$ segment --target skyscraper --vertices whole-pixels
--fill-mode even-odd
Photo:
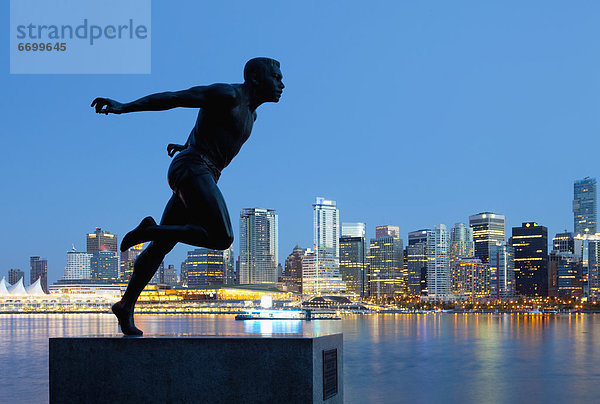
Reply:
[[[24,278],[25,273],[19,269],[18,269],[12,268],[14,269],[9,269],[8,274],[8,281],[10,285],[14,285],[16,283],[22,278]]]
[[[346,284],[347,291],[355,293],[361,296],[365,296],[368,292],[366,289],[367,263],[366,232],[366,227],[365,223],[342,223],[342,227],[341,236],[339,241],[340,249],[340,272],[342,279]]]
[[[511,298],[515,296],[516,288],[514,267],[515,265],[514,256],[515,252],[513,247],[505,242],[498,242],[490,248],[489,273],[490,278],[489,287],[490,292],[489,296],[496,299]]]
[[[427,235],[430,229],[422,229],[408,233],[408,244],[406,254],[408,262],[407,263],[407,285],[408,293],[412,295],[427,295]]]
[[[514,248],[514,252],[516,292],[525,296],[548,296],[548,245],[547,228],[534,222],[524,222],[521,227],[513,227],[510,243]]]
[[[113,282],[119,279],[120,273],[119,257],[117,252],[109,251],[99,251],[91,253],[90,270],[92,279],[100,280],[106,282]]]
[[[548,295],[556,297],[569,298],[581,297],[583,295],[582,280],[582,264],[581,257],[575,255],[570,251],[562,251],[555,249],[550,253],[548,267]]]
[[[369,272],[368,276],[369,290],[370,295],[379,298],[385,297],[392,298],[397,294],[401,294],[405,293],[406,287],[406,283],[402,273],[403,269],[403,241],[397,236],[398,232],[388,232],[380,231],[378,235],[382,236],[370,240],[370,246],[368,258],[369,264]]]
[[[278,216],[273,209],[250,208],[246,208],[241,211],[240,220],[240,269],[239,278],[241,284],[277,283],[278,250]]]
[[[298,292],[302,293],[302,261],[305,254],[306,250],[302,248],[297,244],[294,248],[291,254],[289,254],[285,261],[284,268],[284,275],[283,280],[289,291]]]
[[[574,237],[573,233],[564,231],[564,233],[557,233],[553,239],[553,250],[560,252],[568,252],[575,253],[574,244]]]
[[[143,250],[143,243],[139,243],[141,244],[136,245],[121,253],[120,260],[120,279],[126,282],[130,280],[132,274],[135,261],[138,256]]]
[[[489,263],[490,248],[498,242],[506,242],[505,227],[505,217],[506,216],[489,212],[483,212],[469,217],[469,225],[473,230],[473,240],[475,244],[475,257],[479,258],[485,264]]]
[[[341,237],[359,237],[366,238],[366,224],[361,222],[345,222],[341,224]]]
[[[573,212],[574,214],[574,235],[595,234],[597,230],[597,200],[596,179],[594,178],[585,177],[584,179],[575,181],[574,186]]]
[[[339,270],[339,212],[336,206],[336,201],[328,200],[318,196],[314,205],[313,203],[313,235],[314,253],[307,252],[305,258],[307,262],[303,262],[303,284],[302,289],[304,294],[314,294],[318,295],[339,293],[345,290],[345,285],[342,280]],[[311,263],[314,259],[314,265]]]
[[[389,237],[400,238],[399,231],[399,227],[397,226],[385,225],[381,226],[377,226],[376,229],[376,238]]]
[[[600,297],[600,236],[589,234],[584,234],[575,236],[575,255],[581,257],[582,271],[582,283],[583,295],[596,302]]]
[[[449,260],[449,234],[444,224],[440,224],[434,227],[434,230],[428,231],[427,238],[427,282],[428,296],[434,299],[445,300],[451,297],[450,273]]]
[[[482,263],[480,259],[471,257],[472,258],[459,258],[454,264],[451,282],[451,292],[458,297],[467,298],[477,298],[489,296],[489,266]]]
[[[86,236],[87,252],[92,253],[100,251],[107,251],[118,252],[118,247],[117,236],[106,231],[104,231],[97,226],[94,233],[88,233]]]
[[[223,251],[225,270],[223,281],[224,284],[230,285],[235,283],[235,261],[233,245],[228,248],[228,249]]]
[[[360,237],[342,236],[339,241],[340,257],[339,266],[342,279],[346,284],[346,290],[361,296],[365,296],[365,282],[367,263],[367,256],[365,242],[365,237]]]
[[[120,278],[120,265],[119,260],[117,236],[101,229],[97,227],[94,233],[87,233],[86,238],[87,252],[92,254],[91,261],[91,278],[108,282],[115,281]]]
[[[63,279],[68,280],[74,280],[91,279],[91,262],[92,254],[90,253],[77,251],[73,245],[71,250],[67,252],[67,262],[64,271]]]
[[[467,282],[464,269],[471,268],[465,265],[459,265],[460,261],[465,259],[474,257],[473,229],[467,226],[463,223],[456,223],[450,233],[450,264],[451,284],[452,292],[456,294],[461,294]]]
[[[432,230],[430,229],[423,229],[415,231],[408,233],[408,245],[425,244],[427,243],[427,233]]]
[[[426,294],[427,290],[426,280],[427,278],[427,250],[426,243],[417,243],[412,245],[408,245],[406,249],[407,263],[407,287],[409,295],[417,296],[422,294]]]
[[[149,282],[149,284],[163,284],[164,282],[164,276],[165,270],[164,261],[162,261],[153,276]]]
[[[40,279],[41,286],[45,293],[48,293],[47,282],[47,260],[43,259],[38,256],[31,256],[30,259],[30,285]]]
[[[223,251],[204,248],[199,248],[192,251],[188,251],[187,258],[184,263],[185,269],[187,276],[187,287],[192,288],[210,285],[223,284],[225,269],[224,256]]]
[[[163,283],[170,286],[174,286],[177,285],[177,270],[176,270],[174,265],[170,264],[165,268],[164,272],[164,276]]]

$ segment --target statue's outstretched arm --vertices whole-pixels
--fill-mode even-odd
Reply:
[[[233,86],[228,84],[214,84],[209,86],[197,86],[186,90],[171,92],[166,92],[149,95],[129,103],[120,103],[114,100],[106,98],[96,98],[90,106],[94,107],[97,113],[109,114],[110,113],[117,114],[142,111],[157,111],[166,110],[178,107],[201,108],[222,105],[234,105],[237,95]]]

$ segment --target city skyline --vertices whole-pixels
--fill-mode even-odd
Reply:
[[[384,225],[380,224],[372,226],[369,226],[365,224],[364,227],[366,235],[366,241],[370,238],[376,238],[377,232],[384,228],[392,228],[395,233],[397,230],[401,240],[405,241],[405,246],[409,246],[409,241],[411,234],[415,234],[421,232],[420,230],[411,230],[405,233],[403,233],[401,229],[406,226],[388,225]],[[489,212],[481,212],[479,213],[470,215],[466,218],[472,219],[478,217],[487,213],[493,215],[501,217],[505,224],[504,235],[504,242],[508,241],[510,237],[506,229],[513,226],[509,226],[509,218],[501,214]],[[51,263],[48,263],[48,285],[60,279],[69,279],[64,277],[66,267],[69,265],[68,257],[63,264],[60,274],[57,276],[50,271]],[[107,231],[103,231],[101,227],[95,227],[95,234],[108,234],[111,241],[108,247],[104,248],[106,250],[110,250],[114,249],[119,235],[114,233],[114,235]],[[176,265],[177,267],[186,260],[187,254],[194,249],[192,246],[182,245],[186,247],[186,256],[179,261],[176,260],[168,261],[169,255],[165,261],[172,265]],[[87,247],[96,250],[101,250],[103,242],[94,247],[91,247],[94,242],[90,240],[90,236],[94,236],[94,233],[85,233]],[[547,244],[549,245],[548,252],[552,251],[552,237],[563,232],[561,231],[557,231],[555,232],[548,230]],[[235,240],[233,244],[234,256],[239,257],[239,240]],[[279,252],[279,257],[285,257],[292,252],[293,246],[289,251],[284,249]],[[75,251],[80,252],[84,252],[75,248],[75,244],[73,243],[70,250],[66,250],[67,256]],[[244,210],[252,211],[256,210],[273,211],[275,209],[252,208],[244,208]],[[295,245],[299,245],[303,248],[313,248],[314,244],[310,244],[302,245],[300,242]],[[0,273],[0,278],[6,277],[8,281],[8,269]],[[339,219],[337,219],[339,224],[344,224],[341,222],[345,221],[343,213],[341,213]],[[27,275],[27,268],[15,268],[24,271]],[[579,180],[575,179],[573,185],[581,181]],[[574,189],[573,194],[573,201],[576,196]],[[26,275],[25,281],[26,285],[28,277]],[[566,227],[563,231],[570,231]],[[573,211],[573,216],[578,215]],[[535,222],[529,219],[529,222],[533,223]],[[372,237],[367,236],[372,233]],[[588,180],[589,176],[584,178]],[[460,221],[456,224],[462,224]],[[523,226],[526,222],[522,222]],[[431,224],[431,228],[435,227]],[[282,258],[284,262],[286,258]],[[283,264],[283,262],[279,262],[279,264]],[[124,271],[122,267],[120,271]],[[595,178],[590,179],[595,181]],[[466,219],[465,222],[469,222]],[[277,244],[281,244],[278,241]],[[236,244],[238,248],[236,250]],[[125,253],[121,253],[123,256]],[[170,254],[172,257],[174,254]]]
[[[244,207],[263,206],[279,209],[281,254],[289,253],[296,244],[312,245],[311,213],[304,208],[319,194],[338,201],[343,221],[368,223],[367,239],[373,238],[375,225],[398,224],[401,234],[440,223],[465,222],[472,213],[490,211],[506,215],[508,229],[531,220],[545,225],[551,233],[572,229],[572,180],[597,175],[593,159],[579,159],[582,144],[597,150],[598,102],[600,83],[594,80],[600,58],[596,18],[600,4],[588,3],[584,6],[545,3],[541,15],[539,4],[520,4],[518,14],[509,5],[485,3],[472,7],[439,2],[434,5],[398,3],[366,8],[359,2],[346,2],[342,15],[334,4],[291,5],[235,4],[244,19],[229,27],[217,22],[230,19],[231,5],[194,2],[184,9],[153,1],[151,14],[160,16],[152,40],[152,75],[0,75],[0,85],[12,96],[2,102],[4,150],[15,150],[0,161],[5,192],[11,196],[3,201],[4,232],[0,235],[0,269],[27,268],[29,255],[48,258],[50,281],[58,278],[64,266],[64,253],[74,242],[77,250],[85,250],[77,234],[100,225],[121,237],[149,213],[158,220],[170,193],[165,177],[170,160],[165,151],[167,143],[184,143],[198,111],[187,109],[106,118],[93,113],[88,104],[99,95],[126,102],[153,92],[177,90],[214,82],[241,82],[244,61],[256,56],[273,56],[280,61],[286,89],[278,105],[262,105],[251,137],[218,181],[232,217]],[[165,21],[185,21],[189,15],[212,15],[208,22],[189,26],[185,36],[201,39],[196,52],[184,47],[180,30],[165,29]],[[182,262],[189,247],[180,244],[165,261]],[[540,170],[540,161],[561,165],[559,170]],[[537,155],[511,163],[515,154]],[[49,240],[41,229],[53,229]],[[235,240],[240,233],[234,223]],[[47,108],[48,102],[61,108]]]

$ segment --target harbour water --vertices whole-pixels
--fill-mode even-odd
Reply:
[[[346,403],[583,403],[598,402],[600,395],[600,314],[439,314],[344,315],[341,320],[300,321],[296,320],[269,320],[235,321],[233,315],[140,315],[135,322],[147,333],[293,333],[301,331],[324,332],[344,332],[344,390]],[[0,315],[0,403],[43,403],[48,401],[48,337],[116,333],[118,329],[113,316],[106,314],[20,314],[16,315]]]

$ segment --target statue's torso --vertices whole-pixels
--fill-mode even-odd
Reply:
[[[240,97],[237,98],[241,100],[228,107],[218,106],[200,109],[195,125],[190,134],[188,142],[188,148],[182,153],[191,152],[200,152],[210,159],[219,171],[226,167],[237,154],[250,135],[256,115]]]

